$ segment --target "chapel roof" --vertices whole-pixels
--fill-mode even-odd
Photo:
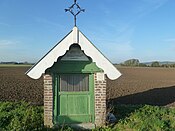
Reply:
[[[34,65],[25,73],[30,77],[34,79],[39,79],[45,71],[48,67],[49,68],[57,61],[58,57],[63,56],[72,44],[79,44],[79,45],[86,55],[92,58],[92,61],[95,62],[98,67],[102,69],[109,79],[113,80],[118,78],[122,75],[121,74],[113,64],[97,49],[79,29],[76,26],[59,42],[44,56]]]

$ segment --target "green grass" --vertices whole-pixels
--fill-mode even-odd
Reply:
[[[116,105],[114,112],[116,116],[117,118],[118,116],[118,122],[112,127],[110,127],[110,130],[119,131],[127,130],[142,131],[175,131],[175,108],[162,107],[146,105],[142,106],[142,105],[137,106],[129,105],[131,106],[125,105],[118,105],[117,107]],[[108,126],[107,128],[109,128]]]
[[[146,105],[115,105],[113,114],[114,113],[118,120],[116,124],[106,126],[99,128],[94,129],[93,131],[175,131],[175,108],[162,107]],[[45,128],[43,125],[43,107],[37,106],[31,106],[27,103],[23,102],[18,102],[14,103],[10,102],[0,102],[0,129],[1,131],[12,130],[19,130],[23,131],[28,130],[35,130],[56,131],[73,131],[75,130],[67,126],[57,128],[53,129]]]
[[[35,130],[42,130],[43,128],[43,107],[37,106],[31,106],[27,103],[23,102],[13,102],[15,103],[9,102],[0,102],[0,131],[18,131]]]

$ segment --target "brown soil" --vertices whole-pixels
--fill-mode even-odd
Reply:
[[[43,103],[43,82],[41,77],[39,80],[34,80],[29,78],[25,73],[29,68],[30,67],[1,67],[0,70],[0,101],[16,101],[23,100],[29,102],[30,102],[35,105],[42,105]]]
[[[146,104],[164,106],[175,106],[175,68],[138,68],[120,67],[119,70],[123,75],[118,79],[114,81],[108,80],[107,81],[107,95],[108,99],[112,99],[115,103],[128,104]]]
[[[107,98],[112,100],[116,103],[127,104],[147,104],[165,106],[175,106],[175,68],[131,68],[122,67],[118,68],[123,75],[118,79],[114,81],[107,79]],[[43,82],[42,77],[38,80],[34,80],[25,75],[25,73],[30,67],[0,67],[0,101],[17,101],[22,100],[33,103],[31,104],[43,105]]]

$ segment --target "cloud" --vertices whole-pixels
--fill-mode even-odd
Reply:
[[[175,50],[175,38],[169,38],[169,39],[165,39],[165,40],[163,40],[165,44],[168,44],[166,46],[168,50],[167,52],[169,52],[169,53],[172,52],[173,55]],[[168,46],[167,46],[168,45]]]
[[[106,45],[102,47],[104,48],[101,48],[102,51],[110,57],[117,56],[117,57],[124,56],[128,56],[132,55],[134,51],[134,47],[132,46],[131,41],[122,41],[118,43],[117,42],[105,44]]]
[[[164,5],[164,4],[168,2],[168,0],[142,0],[143,3],[141,4],[143,5],[138,8],[137,7],[137,11],[140,17],[144,16],[158,9]]]
[[[163,4],[169,0],[141,0],[143,1],[150,4],[159,5]]]
[[[166,39],[163,41],[170,43],[175,43],[175,38],[168,38],[170,39]]]
[[[24,47],[25,44],[23,43],[22,45],[22,41],[16,40],[0,40],[0,61],[21,61],[25,60],[22,58],[26,58],[29,56],[26,56],[26,51]]]
[[[118,54],[131,54],[132,53],[134,49],[131,45],[131,41],[127,41],[129,42],[126,42],[115,44],[114,51]]]
[[[134,58],[134,50],[135,50],[131,43],[131,41],[122,41],[118,43],[108,43],[108,47],[106,47],[106,51],[104,53],[112,62],[116,63],[120,63],[124,61],[125,60],[132,58]]]
[[[157,0],[157,1],[154,5],[154,9],[157,9],[164,5],[168,0]]]
[[[108,28],[98,28],[98,31],[94,31],[97,32],[101,32],[97,34],[95,34],[95,33],[88,36],[92,36],[91,39],[94,43],[104,54],[106,56],[113,62],[115,62],[119,63],[123,61],[132,57],[134,57],[134,53],[135,49],[132,44],[132,41],[135,30],[134,26],[131,25],[127,23],[119,23],[115,24],[113,21],[106,25],[108,25]]]
[[[7,46],[12,45],[12,41],[6,40],[0,40],[0,46]]]
[[[6,23],[0,22],[0,25],[5,26],[10,26],[10,25]]]
[[[59,28],[62,28],[63,26],[63,25],[56,23],[46,19],[39,17],[35,17],[36,22],[41,23],[47,24],[48,25],[55,26]]]
[[[20,42],[19,41],[5,40],[0,40],[0,49],[9,48],[13,47],[11,48],[13,48],[17,46]]]

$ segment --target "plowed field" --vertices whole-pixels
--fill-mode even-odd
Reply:
[[[43,82],[41,77],[39,80],[34,80],[25,75],[25,72],[30,68],[28,67],[0,67],[0,101],[16,101],[23,100],[29,102],[33,103],[31,104],[42,105],[43,103]]]
[[[166,106],[166,105],[171,106],[175,106],[175,68],[131,68],[122,67],[118,68],[123,75],[118,79],[114,81],[107,80],[107,98],[112,100],[116,103],[125,104],[146,104]],[[0,67],[0,101],[15,101],[24,100],[33,104],[39,105],[43,105],[43,81],[41,77],[39,80],[34,80],[30,78],[24,74],[30,67]]]
[[[108,99],[112,99],[115,103],[130,104],[148,104],[152,105],[169,106],[175,106],[175,68],[137,68],[122,67],[118,68],[123,75],[118,79],[114,81],[108,80],[107,82],[108,90],[107,88],[107,93]]]

